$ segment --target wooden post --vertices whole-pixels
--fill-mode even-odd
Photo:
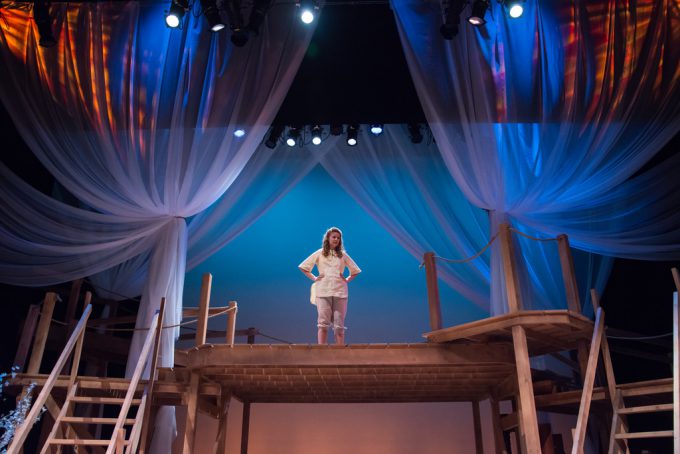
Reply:
[[[153,397],[157,363],[162,335],[166,300],[164,296],[161,301],[153,349],[149,371],[149,381],[147,384],[146,404],[144,408],[144,413],[142,425],[142,431],[140,437],[139,454],[145,454],[150,441],[151,426],[152,422],[155,418],[152,418],[153,406]]]
[[[249,429],[250,411],[250,402],[244,401],[243,404],[242,432],[241,437],[241,454],[247,454],[248,448]]]
[[[495,397],[490,398],[491,410],[491,416],[493,429],[495,452],[495,454],[507,454],[500,418],[500,408],[498,400],[497,401]]]
[[[679,319],[680,318],[678,302],[678,292],[676,291],[673,296],[673,425],[674,453],[680,452],[680,356],[679,358],[680,350]],[[676,280],[676,284],[680,289],[680,277]],[[677,269],[674,269],[676,278],[677,276]]]
[[[116,454],[124,454],[125,442],[125,440],[126,432],[124,428],[120,428],[117,433],[116,442],[116,448],[115,450]]]
[[[45,346],[50,325],[54,309],[57,299],[57,294],[52,292],[46,293],[38,326],[29,363],[27,370],[27,374],[35,374],[39,373],[40,366],[44,352]]]
[[[210,299],[212,276],[210,273],[205,273],[202,278],[202,282],[200,294],[199,311],[196,334],[196,345],[202,345],[206,343],[206,338],[208,318],[208,312]]]
[[[230,301],[228,306],[231,310],[228,312],[226,334],[226,343],[231,346],[235,345],[234,344],[236,327],[237,303],[234,301]]]
[[[216,443],[217,445],[216,450],[216,454],[227,454],[227,439],[226,441],[227,430],[228,414],[231,396],[223,393],[221,396],[221,402],[218,432],[217,437]]]
[[[604,325],[604,314],[601,307],[596,311],[596,317],[587,369],[579,409],[577,424],[574,433],[574,437],[572,449],[572,454],[582,454],[585,441],[586,429],[594,385],[595,376],[598,360],[598,356],[603,335]]]
[[[251,345],[255,343],[255,337],[257,333],[257,331],[255,327],[249,327],[247,330],[247,344],[251,344]]]
[[[526,445],[526,454],[540,454],[541,450],[536,409],[526,335],[524,328],[520,324],[512,327],[513,344],[514,348],[517,372],[519,397],[518,401],[519,407],[519,411],[520,445]]]
[[[437,273],[435,260],[433,252],[426,252],[423,257],[426,271],[426,280],[428,300],[430,325],[432,331],[440,330],[442,327],[440,301],[439,295]]]
[[[522,310],[522,306],[516,267],[514,251],[511,235],[510,228],[507,223],[499,224],[499,236],[503,267],[503,271],[505,280],[507,297],[508,309],[509,312],[514,312]]]
[[[474,431],[476,454],[484,454],[484,453],[481,424],[480,410],[479,401],[471,401],[472,405],[473,415]],[[246,454],[245,452],[241,454]]]
[[[198,390],[200,382],[200,376],[197,372],[192,372],[187,397],[187,410],[184,435],[183,448],[183,454],[194,454],[194,440],[196,427]]]
[[[36,330],[39,315],[40,315],[40,304],[34,304],[30,306],[23,326],[18,347],[16,353],[13,365],[18,367],[18,372],[23,372],[26,362],[30,345]]]
[[[573,260],[567,235],[562,234],[557,237],[559,255],[567,302],[567,306],[570,311],[580,314],[581,312],[581,307],[577,283],[575,276]]]

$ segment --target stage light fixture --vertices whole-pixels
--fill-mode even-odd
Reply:
[[[315,145],[320,145],[322,141],[323,128],[319,125],[316,125],[312,127],[311,131],[312,139],[312,143]]]
[[[265,144],[268,148],[273,149],[277,146],[279,139],[283,132],[285,128],[283,125],[272,125],[269,135],[265,142]]]
[[[170,5],[169,11],[167,13],[165,18],[166,24],[169,28],[176,28],[180,27],[183,18],[185,14],[188,9],[188,5],[187,0],[173,0]]]
[[[410,123],[407,125],[412,144],[418,144],[422,142],[423,138],[423,137],[420,124],[416,123]]]
[[[489,6],[488,0],[475,0],[472,6],[472,10],[471,14],[467,19],[469,23],[473,25],[478,26],[485,25],[486,21],[484,17]]]
[[[370,128],[370,132],[374,135],[377,136],[383,133],[383,125],[381,124],[372,124]]]
[[[293,147],[297,145],[299,141],[300,137],[300,129],[301,128],[292,126],[289,128],[288,135],[286,140],[286,144],[290,147]]]
[[[249,36],[249,30],[245,27],[241,12],[241,0],[227,0],[222,3],[223,8],[227,15],[229,20],[229,25],[231,32],[230,41],[237,47],[243,47],[247,43]]]
[[[248,21],[247,30],[251,32],[256,35],[259,35],[259,32],[267,12],[269,9],[273,0],[255,0]]]
[[[239,138],[243,137],[246,133],[244,129],[240,128],[237,128],[233,133],[235,137]]]
[[[331,123],[330,126],[330,134],[334,136],[338,136],[343,134],[343,124]]]
[[[452,40],[459,32],[460,16],[465,6],[464,0],[450,0],[446,3],[443,3],[444,15],[444,22],[440,28],[440,32],[443,38],[447,40]]]
[[[353,146],[357,145],[358,141],[358,132],[359,126],[356,124],[349,124],[347,128],[347,134],[346,141],[347,145],[352,146]]]
[[[33,12],[34,20],[38,29],[39,37],[39,45],[46,48],[53,47],[57,42],[53,34],[51,22],[52,22],[49,12],[49,4],[40,0],[34,1]]]
[[[225,28],[225,24],[221,17],[220,12],[216,4],[216,0],[200,0],[203,12],[211,30],[214,32],[220,31]]]
[[[504,0],[503,3],[508,12],[508,13],[511,18],[518,18],[522,16],[523,12],[523,0]]]
[[[311,24],[315,19],[319,7],[317,2],[313,0],[303,0],[297,3],[297,5],[299,7],[300,17],[301,21],[306,24]]]

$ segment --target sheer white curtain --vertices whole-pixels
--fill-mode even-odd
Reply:
[[[680,257],[678,198],[662,200],[651,191],[663,184],[646,178],[630,178],[680,130],[679,48],[680,28],[670,18],[677,13],[677,5],[669,1],[637,1],[634,11],[615,0],[564,4],[527,1],[522,19],[509,20],[501,4],[492,1],[485,27],[476,28],[462,22],[458,35],[448,42],[438,34],[442,19],[440,1],[396,0],[392,3],[406,58],[424,111],[446,166],[465,196],[474,204],[491,212],[494,230],[499,222],[509,222],[518,229],[536,236],[566,233],[575,247],[602,254],[643,258]],[[549,298],[548,294],[537,286],[541,278],[559,275],[556,265],[532,243],[520,241],[520,253],[525,259],[525,273],[533,283],[532,298]],[[493,311],[502,313],[505,309],[501,288],[492,291]],[[492,283],[502,283],[499,267],[494,265]],[[667,178],[662,187],[675,184]]]

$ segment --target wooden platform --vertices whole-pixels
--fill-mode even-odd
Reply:
[[[567,310],[544,310],[542,311],[521,311],[509,313],[443,329],[427,333],[423,335],[429,342],[458,344],[473,343],[492,345],[507,343],[512,344],[512,326],[522,326],[526,333],[530,357],[548,353],[576,349],[579,341],[590,342],[593,331],[593,321],[578,313]]]

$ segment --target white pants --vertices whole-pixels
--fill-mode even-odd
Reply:
[[[347,311],[347,306],[348,298],[334,297],[335,296],[321,297],[316,296],[316,305],[318,313],[318,319],[317,324],[318,328],[327,329],[332,325],[334,333],[343,333],[346,328],[344,325],[345,316]]]

